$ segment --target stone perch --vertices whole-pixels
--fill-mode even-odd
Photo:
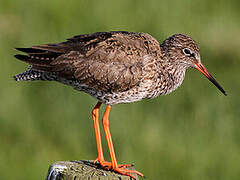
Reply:
[[[104,170],[106,169],[101,168],[101,166],[97,164],[93,164],[93,161],[85,160],[82,160],[78,161],[60,161],[50,165],[46,179],[47,180],[132,180],[132,178],[131,177],[122,175],[109,170]],[[139,180],[136,174],[131,174],[137,179],[135,180]],[[134,170],[136,170],[132,167],[128,169]]]

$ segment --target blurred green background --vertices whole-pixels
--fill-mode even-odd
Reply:
[[[188,70],[184,83],[178,90],[169,95],[131,104],[117,105],[113,107],[110,117],[110,124],[118,161],[122,163],[134,163],[137,170],[145,174],[147,179],[178,180],[240,180],[240,174],[240,99],[239,95],[240,87],[239,79],[240,41],[240,1],[235,0],[181,0],[164,1],[150,0],[123,0],[119,1],[91,0],[0,0],[0,105],[0,176],[2,180],[18,179],[19,180],[44,179],[50,164],[60,160],[96,159],[95,139],[91,117],[91,110],[97,101],[85,94],[75,91],[71,88],[54,82],[14,82],[12,76],[26,69],[27,65],[13,58],[15,52],[14,47],[27,47],[38,44],[63,41],[67,38],[80,34],[90,33],[98,31],[124,30],[138,32],[148,32],[160,41],[175,33],[184,33],[189,35],[198,42],[201,48],[202,62],[225,89],[230,96],[224,97],[205,77],[195,70]],[[104,148],[107,160],[109,158],[106,143],[104,139]]]

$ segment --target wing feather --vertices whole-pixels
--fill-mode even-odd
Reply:
[[[28,54],[28,56],[22,55],[16,55],[18,59],[22,60],[32,65],[35,70],[38,70],[57,73],[63,78],[77,80],[81,83],[90,88],[97,88],[103,91],[109,91],[114,92],[127,90],[139,84],[141,79],[143,78],[143,57],[151,52],[148,46],[152,41],[157,41],[152,36],[142,33],[135,33],[125,32],[104,32],[75,36],[62,43],[54,44],[48,44],[36,46],[32,46],[31,48],[19,48],[17,49]],[[157,44],[157,48],[161,48],[159,44]]]

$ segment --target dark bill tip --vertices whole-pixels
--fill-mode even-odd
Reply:
[[[211,75],[210,73],[209,76],[210,74],[210,78],[207,78],[222,92],[226,97],[227,95],[226,91],[220,86],[220,85]]]
[[[211,75],[202,64],[195,64],[195,68],[208,78],[226,97],[227,95],[226,91],[220,86],[220,85]]]

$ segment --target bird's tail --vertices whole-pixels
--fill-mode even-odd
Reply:
[[[51,81],[56,79],[56,77],[55,73],[46,72],[42,71],[33,70],[30,65],[30,68],[27,70],[21,73],[14,76],[15,81],[27,81],[42,80],[46,80]]]
[[[21,73],[14,76],[13,78],[17,81],[25,81],[38,80],[42,75],[42,73],[41,72],[33,71],[30,67],[29,69]]]
[[[48,45],[34,46],[30,48],[16,48],[16,50],[18,50],[27,54],[28,55],[17,54],[16,53],[15,58],[27,63],[30,64],[30,65],[29,69],[19,74],[14,76],[15,81],[23,81],[44,80],[52,80],[56,77],[54,72],[51,72],[51,68],[52,68],[51,64],[52,60],[53,60],[63,53],[59,51],[59,47],[53,44]]]

